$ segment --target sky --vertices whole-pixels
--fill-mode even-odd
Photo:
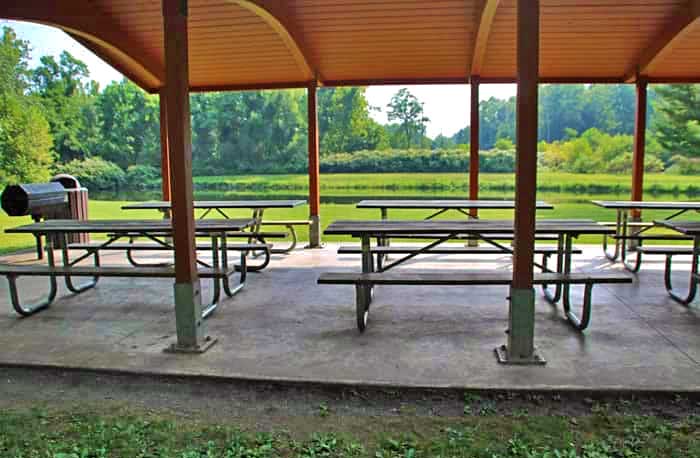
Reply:
[[[427,135],[432,138],[440,134],[450,136],[469,124],[470,106],[470,93],[468,85],[418,85],[414,86],[372,86],[367,89],[366,96],[370,105],[382,109],[371,114],[378,122],[387,123],[386,107],[392,97],[400,88],[405,87],[424,104],[424,113],[430,120],[427,127]],[[0,20],[0,26],[5,25],[12,27],[20,38],[29,42],[31,47],[31,66],[39,65],[39,58],[44,55],[59,56],[62,51],[66,50],[87,64],[92,79],[98,81],[103,89],[110,82],[124,78],[121,74],[67,35],[55,28],[21,22]],[[486,85],[480,86],[480,100],[485,100],[491,97],[507,98],[515,95],[516,89],[514,84]]]

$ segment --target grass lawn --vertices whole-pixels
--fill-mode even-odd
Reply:
[[[407,174],[321,174],[321,194],[324,199],[321,210],[321,219],[324,226],[337,219],[379,219],[379,210],[359,210],[354,205],[357,201],[368,198],[466,198],[467,175],[454,173],[436,174],[411,173]],[[555,204],[555,210],[538,212],[539,218],[588,218],[600,221],[613,221],[615,212],[590,205],[590,199],[628,199],[629,177],[619,175],[546,173],[539,174],[539,182],[549,190],[538,192],[538,198]],[[304,198],[307,194],[307,175],[252,175],[242,176],[197,177],[197,198],[211,200],[246,199]],[[114,200],[90,200],[90,219],[143,218],[160,218],[157,211],[123,211],[119,208],[127,201],[159,198],[152,193],[105,197],[95,192],[99,199],[118,199]],[[652,194],[649,189],[681,190],[700,185],[688,177],[659,174],[649,174],[645,177],[647,189],[645,200],[692,200],[686,195]],[[512,199],[513,174],[481,174],[482,188],[481,199]],[[0,254],[34,246],[32,236],[1,234],[0,239]],[[308,217],[308,206],[292,209],[273,209],[266,212],[267,219],[304,219]],[[403,219],[423,219],[432,211],[390,211],[390,218]],[[0,231],[10,227],[31,222],[30,218],[10,218],[0,211]],[[511,219],[512,211],[481,211],[481,217]],[[645,211],[644,218],[649,221],[669,216],[669,211]],[[608,192],[585,193],[566,191],[562,189],[589,189],[593,186]],[[601,238],[588,236],[580,238],[578,243],[599,243]],[[231,216],[250,217],[250,211],[234,211]],[[302,240],[308,239],[308,230],[300,227],[299,234]],[[443,218],[463,218],[459,213],[446,213]],[[344,237],[327,237],[328,241],[350,240]],[[697,219],[699,214],[688,214],[689,219]]]
[[[166,458],[363,457],[386,458],[440,457],[501,458],[512,457],[535,458],[604,458],[671,457],[700,458],[700,418],[694,416],[673,420],[650,416],[630,416],[608,413],[603,409],[591,415],[573,417],[548,415],[536,416],[521,412],[510,415],[496,415],[488,412],[456,418],[408,415],[357,417],[336,415],[320,406],[317,416],[280,417],[264,428],[254,419],[228,419],[214,423],[191,417],[183,418],[121,408],[102,408],[99,412],[86,408],[64,406],[57,408],[6,408],[0,416],[0,455],[7,458],[74,458],[139,457]]]
[[[341,174],[323,173],[320,177],[320,186],[322,190],[352,190],[371,189],[375,192],[382,189],[390,191],[403,190],[439,190],[443,193],[451,191],[461,196],[468,187],[468,173],[383,173],[379,174],[363,173]],[[556,172],[539,172],[538,177],[539,190],[552,191],[616,193],[629,193],[632,179],[626,175],[602,174],[579,174]],[[270,190],[305,190],[308,186],[308,177],[302,173],[292,175],[260,175],[195,177],[194,182],[202,188],[222,188]],[[675,193],[700,194],[700,184],[688,176],[659,173],[648,173],[644,179],[644,188],[647,193]],[[514,189],[514,174],[481,173],[480,178],[480,188],[487,191],[510,190]]]

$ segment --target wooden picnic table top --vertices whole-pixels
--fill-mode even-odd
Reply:
[[[172,233],[171,221],[167,219],[129,220],[63,220],[57,219],[44,221],[6,229],[5,233],[25,233],[38,234],[61,233],[142,233]],[[195,220],[195,230],[199,233],[235,232],[240,231],[254,224],[254,220],[249,218],[243,219],[215,219]]]
[[[447,199],[429,199],[425,200],[418,199],[414,200],[362,200],[355,206],[358,208],[373,208],[416,209],[515,209],[515,202],[506,200],[469,200]],[[555,208],[551,204],[541,201],[536,201],[536,209],[551,209]]]
[[[679,201],[675,202],[642,201],[616,201],[592,200],[591,202],[596,205],[604,208],[613,209],[648,209],[671,210],[700,210],[700,202]]]
[[[332,222],[323,233],[328,235],[379,236],[389,234],[491,234],[513,233],[513,220],[465,220],[341,220]],[[584,219],[572,219],[568,220],[559,219],[555,220],[537,220],[535,233],[580,234],[613,234],[615,230],[592,220]]]
[[[661,220],[657,220],[653,222],[658,225],[672,229],[677,231],[683,234],[696,237],[700,236],[700,221],[679,221]]]
[[[225,201],[194,201],[193,205],[195,209],[245,209],[274,208],[292,208],[306,204],[306,200],[227,200]],[[169,210],[171,207],[171,202],[165,201],[152,201],[148,202],[140,202],[121,206],[123,210],[149,209],[162,210]]]

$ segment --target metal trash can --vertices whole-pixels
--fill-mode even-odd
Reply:
[[[89,201],[87,188],[82,187],[76,178],[67,174],[58,174],[51,179],[51,182],[60,183],[63,187],[67,195],[67,204],[64,208],[62,215],[53,218],[83,220],[88,220],[88,205]],[[66,234],[68,243],[87,243],[90,241],[89,234],[85,233]],[[55,246],[60,246],[59,241],[54,239]]]

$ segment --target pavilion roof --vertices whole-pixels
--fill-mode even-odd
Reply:
[[[482,82],[514,82],[516,77],[516,2],[512,0],[189,0],[190,90],[250,89],[305,86],[315,80],[324,85],[463,83],[477,75]],[[652,82],[700,82],[700,0],[541,0],[540,75],[543,82],[633,82],[640,76]],[[0,3],[0,18],[31,21],[60,27],[148,91],[157,91],[164,83],[163,21],[160,0],[24,0]]]

